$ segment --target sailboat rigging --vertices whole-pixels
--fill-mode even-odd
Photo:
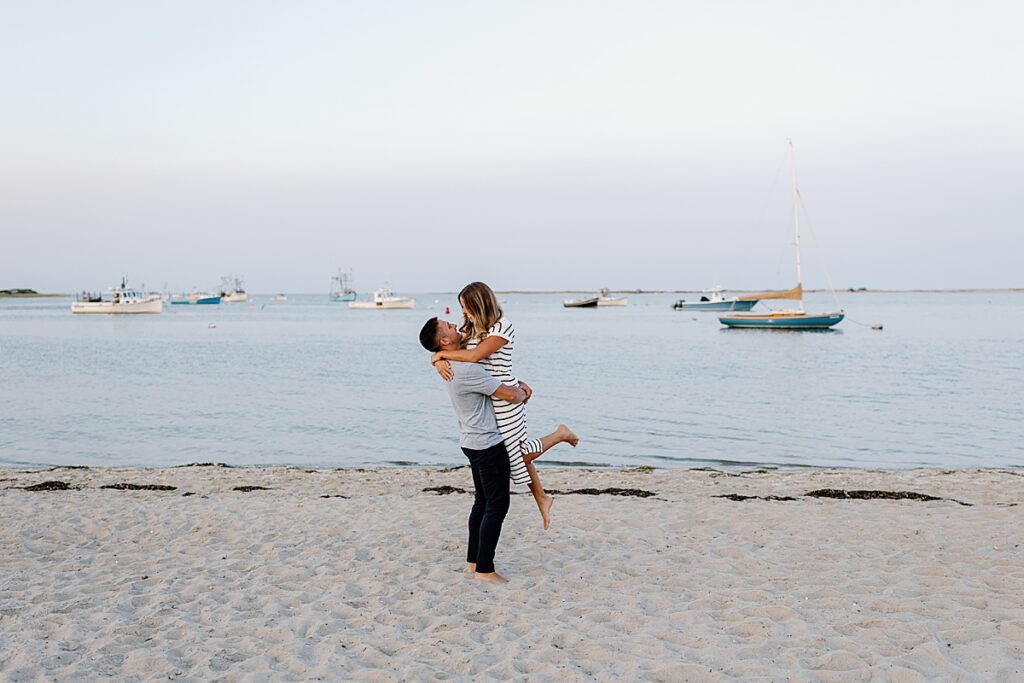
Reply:
[[[766,292],[757,296],[762,299],[779,299],[796,300],[799,307],[795,310],[772,310],[766,313],[739,313],[718,317],[721,323],[731,328],[746,328],[800,330],[828,329],[842,321],[845,316],[843,311],[817,314],[809,314],[804,310],[800,244],[799,203],[796,176],[795,154],[792,141],[789,141],[791,160],[792,194],[794,223],[797,284],[794,288],[781,292]]]

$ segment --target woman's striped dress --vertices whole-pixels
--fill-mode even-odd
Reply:
[[[499,429],[509,454],[510,461],[511,479],[516,484],[529,484],[530,478],[523,457],[524,453],[542,452],[542,445],[539,439],[528,439],[524,405],[511,403],[492,397],[493,404]],[[512,355],[515,339],[515,329],[508,320],[502,318],[488,329],[488,336],[497,336],[507,341],[504,345],[488,357],[478,362],[491,374],[505,385],[518,386],[518,381],[512,373]],[[467,348],[474,348],[480,340],[470,340],[467,344]]]

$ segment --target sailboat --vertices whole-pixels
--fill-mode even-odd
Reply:
[[[718,317],[721,323],[731,328],[779,329],[788,330],[815,330],[831,328],[843,320],[844,315],[843,311],[817,314],[807,313],[804,308],[802,296],[803,292],[801,267],[798,195],[796,180],[795,155],[792,141],[789,141],[791,161],[792,190],[796,257],[797,283],[794,288],[780,292],[765,292],[755,296],[761,299],[776,299],[795,300],[799,302],[797,310],[772,310],[766,313],[739,313]]]

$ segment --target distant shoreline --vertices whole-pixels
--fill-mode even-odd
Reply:
[[[55,293],[38,293],[33,290],[19,289],[8,289],[4,290],[0,290],[0,298],[57,298],[71,296],[67,294]]]

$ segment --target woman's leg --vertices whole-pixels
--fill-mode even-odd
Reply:
[[[543,527],[546,531],[550,525],[550,513],[554,498],[545,492],[537,471],[531,461],[527,461],[524,453],[524,461],[530,477],[529,487],[542,517]]]
[[[538,439],[533,441],[534,444],[539,444],[539,448],[534,447],[527,453],[524,448],[523,459],[527,464],[528,470],[532,465],[532,461],[539,457],[552,447],[560,443],[568,443],[574,447],[578,444],[579,440],[578,436],[569,428],[564,424],[559,424],[555,431]]]

